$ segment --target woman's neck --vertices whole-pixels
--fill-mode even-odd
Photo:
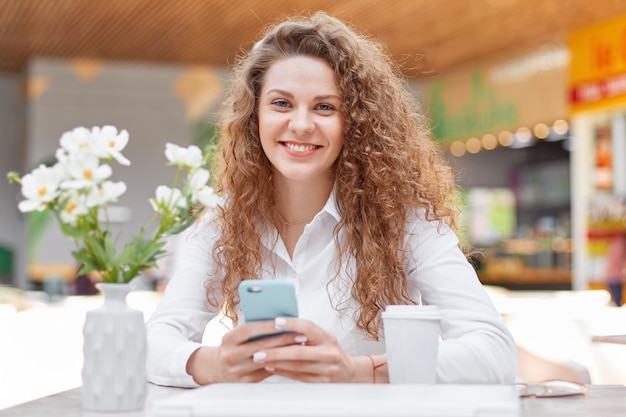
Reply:
[[[298,241],[303,232],[305,227],[324,206],[329,196],[332,191],[333,185],[332,181],[324,182],[303,182],[283,180],[277,179],[275,185],[277,194],[276,200],[279,222],[276,226],[291,259]]]
[[[309,182],[309,183],[287,180],[283,181],[277,180],[275,184],[277,193],[276,199],[277,207],[279,214],[283,221],[289,224],[300,222],[306,219],[311,219],[323,208],[331,193],[333,188],[333,182]]]

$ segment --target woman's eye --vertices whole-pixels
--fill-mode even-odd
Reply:
[[[280,107],[288,107],[289,105],[289,103],[285,100],[280,99],[272,101],[272,104],[277,106]]]
[[[323,111],[332,111],[336,109],[332,106],[328,104],[319,104],[317,108]]]

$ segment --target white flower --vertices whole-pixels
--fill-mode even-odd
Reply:
[[[100,161],[98,157],[94,155],[86,155],[81,157],[76,157],[70,158],[64,166],[66,168],[70,178],[61,185],[62,188],[70,188],[74,189],[85,188],[89,188],[107,178],[112,174],[112,170],[110,166],[106,164],[100,165]]]
[[[119,163],[122,165],[130,165],[130,161],[122,155],[121,151],[125,148],[129,140],[129,133],[125,130],[120,131],[118,136],[117,128],[113,126],[108,125],[101,128],[95,126],[92,130],[92,134],[94,139],[97,155],[103,158],[112,157]]]
[[[206,206],[215,206],[218,197],[214,193],[213,188],[207,185],[210,175],[208,170],[200,168],[193,172],[188,179],[188,184],[192,193],[192,202],[199,202]]]
[[[86,215],[88,211],[87,205],[85,203],[85,197],[76,192],[70,192],[63,196],[69,197],[65,202],[63,207],[60,212],[60,219],[64,222],[75,226],[78,216]]]
[[[29,174],[25,175],[22,179],[22,185],[21,190],[23,195],[26,199],[19,203],[18,208],[21,212],[40,211],[44,210],[49,202],[58,196],[58,190],[61,179],[57,170],[53,167],[48,167],[41,165]]]
[[[186,148],[170,143],[166,143],[165,157],[174,165],[188,167],[193,170],[198,168],[202,165],[203,159],[202,153],[199,147],[192,145]]]
[[[121,181],[119,182],[106,181],[99,187],[93,187],[87,195],[86,202],[87,207],[103,206],[110,202],[114,202],[125,192],[127,188],[125,183]]]
[[[68,170],[68,164],[70,159],[69,155],[65,152],[59,148],[55,154],[57,162],[53,167],[57,174],[62,184],[64,180],[70,179],[70,174]]]
[[[14,172],[8,173],[7,178],[21,184],[24,199],[17,207],[23,212],[51,210],[59,221],[62,233],[75,240],[78,248],[72,255],[85,265],[85,271],[98,269],[104,282],[128,282],[136,276],[136,272],[152,266],[165,253],[161,250],[162,238],[166,234],[182,230],[190,225],[195,218],[195,213],[190,210],[192,205],[216,206],[219,198],[208,184],[210,176],[209,171],[202,168],[205,158],[198,146],[181,147],[168,142],[165,152],[169,165],[177,166],[174,182],[170,187],[163,185],[157,187],[155,197],[148,200],[157,214],[146,224],[151,225],[154,220],[160,223],[152,237],[146,237],[143,230],[124,246],[120,254],[116,254],[116,238],[111,236],[107,207],[109,203],[116,201],[127,190],[126,183],[109,181],[112,174],[111,163],[113,159],[123,165],[131,164],[122,154],[129,141],[128,132],[109,125],[90,129],[79,127],[63,134],[60,139],[60,145],[55,154],[57,162],[53,167],[40,166],[21,178]]]
[[[163,213],[172,211],[176,207],[185,209],[187,205],[186,200],[179,189],[162,185],[157,187],[156,192],[156,198],[149,200],[155,212],[161,212]]]
[[[68,154],[66,150],[62,148],[58,148],[55,153],[55,158],[57,159],[58,163],[63,164],[67,163],[68,159],[69,159]]]
[[[60,139],[60,145],[68,154],[85,153],[92,152],[94,145],[93,139],[90,130],[84,127],[78,127],[70,131],[63,134]]]
[[[212,187],[206,186],[197,194],[198,201],[203,205],[207,207],[214,207],[218,205],[219,199],[218,195],[214,191]]]
[[[196,194],[206,187],[208,181],[210,177],[210,174],[208,170],[200,168],[196,170],[191,173],[188,179],[188,185],[192,191],[192,195],[193,201],[197,201]]]

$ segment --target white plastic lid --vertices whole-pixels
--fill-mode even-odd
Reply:
[[[441,313],[438,306],[432,305],[388,305],[382,315],[383,318],[404,318],[442,319]]]

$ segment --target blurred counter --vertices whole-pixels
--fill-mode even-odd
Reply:
[[[478,275],[481,282],[486,285],[495,285],[514,290],[541,289],[564,290],[571,289],[572,277],[572,271],[568,269],[557,268],[541,269],[522,265],[518,268],[489,268],[478,271]]]

